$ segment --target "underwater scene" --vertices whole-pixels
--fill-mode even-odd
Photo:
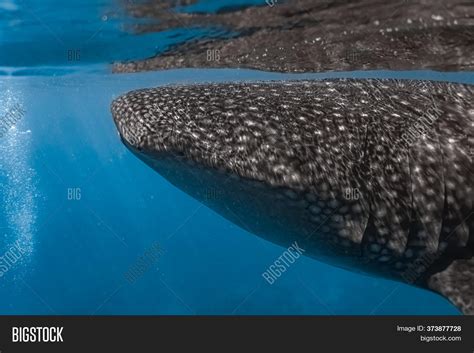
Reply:
[[[284,0],[70,0],[0,0],[0,315],[456,315],[474,313],[474,232],[472,184],[474,143],[474,4],[464,1]]]

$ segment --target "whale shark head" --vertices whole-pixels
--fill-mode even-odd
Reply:
[[[299,82],[179,86],[134,91],[118,98],[112,103],[112,113],[121,137],[129,149],[173,184],[246,230],[286,247],[295,241],[311,249],[310,254],[333,263],[333,251],[347,253],[357,251],[355,244],[359,242],[367,216],[363,211],[362,201],[353,178],[349,181],[352,165],[360,156],[360,146],[366,136],[361,133],[369,120],[356,128],[354,124],[347,124],[336,104],[330,112],[324,106],[331,102],[342,105],[344,101],[333,101],[334,90],[341,88],[334,82]],[[350,134],[343,143],[342,134]],[[332,119],[336,119],[340,124],[335,126]]]
[[[112,112],[122,139],[134,150],[186,159],[210,168],[234,173],[240,177],[263,181],[271,185],[299,189],[313,186],[315,174],[334,173],[334,168],[330,172],[327,163],[332,162],[324,159],[324,144],[342,145],[336,132],[329,134],[334,129],[328,123],[334,116],[342,121],[342,114],[333,111],[333,117],[321,118],[321,126],[314,126],[314,130],[308,130],[308,124],[315,124],[314,114],[324,114],[316,109],[332,99],[331,87],[320,83],[321,88],[326,88],[320,97],[312,97],[312,90],[305,96],[300,95],[305,88],[310,89],[310,83],[283,83],[283,88],[269,84],[246,85],[240,84],[180,86],[134,91],[115,100],[112,105]],[[360,143],[361,136],[353,136],[354,142]],[[340,125],[336,130],[342,130],[349,126]],[[278,107],[271,103],[279,100]],[[310,158],[318,159],[309,163]],[[314,100],[321,103],[314,105]]]

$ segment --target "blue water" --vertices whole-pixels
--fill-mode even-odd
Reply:
[[[0,230],[2,237],[0,256],[15,244],[20,244],[23,255],[0,276],[0,314],[70,314],[93,315],[118,314],[458,314],[457,310],[444,299],[432,293],[395,282],[354,274],[302,257],[273,285],[267,284],[260,275],[284,250],[242,230],[174,187],[130,153],[120,142],[109,111],[110,101],[119,95],[133,89],[172,83],[269,79],[341,77],[382,77],[419,78],[474,83],[474,75],[470,73],[400,72],[367,72],[301,75],[279,74],[247,70],[173,70],[161,72],[113,75],[108,64],[114,60],[145,56],[191,36],[214,35],[214,29],[199,29],[176,36],[163,33],[148,35],[156,40],[153,44],[124,30],[133,19],[127,18],[113,1],[83,1],[64,6],[63,2],[52,0],[34,2],[0,1],[0,103],[0,115],[4,115],[17,103],[24,108],[26,114],[0,140]],[[123,276],[154,243],[159,243],[163,251],[149,269],[132,284]],[[57,38],[73,48],[99,30],[89,41],[91,55],[76,63],[68,63]],[[199,3],[197,11],[217,11],[223,2],[209,1]]]

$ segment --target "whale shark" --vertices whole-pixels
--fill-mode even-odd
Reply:
[[[473,216],[474,86],[452,83],[414,80],[342,79],[310,80],[202,84],[169,86],[132,91],[112,101],[111,111],[121,139],[128,149],[172,184],[240,227],[266,240],[285,247],[296,242],[308,257],[352,271],[407,283],[436,292],[448,299],[465,314],[474,314],[474,221]]]

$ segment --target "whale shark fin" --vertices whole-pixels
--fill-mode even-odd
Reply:
[[[428,287],[432,290],[440,294],[448,299],[466,315],[474,315],[474,258],[469,259],[454,260],[444,271],[432,275],[428,281]]]

